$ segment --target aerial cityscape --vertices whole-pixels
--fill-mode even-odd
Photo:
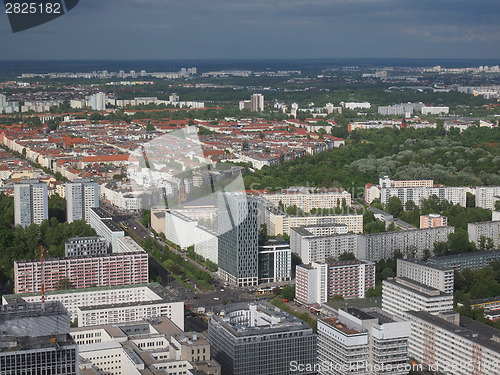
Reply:
[[[391,0],[375,5],[369,1],[303,3],[293,0],[280,13],[261,2],[203,4],[144,1],[81,2],[77,0],[20,2],[6,1],[0,37],[0,159],[0,375],[389,375],[500,375],[500,54],[498,19],[499,5],[483,0],[480,12],[466,0],[439,25],[430,23],[447,12],[437,3],[434,16],[427,1],[405,7]],[[401,21],[410,12],[430,19]],[[324,30],[337,32],[335,41],[325,37]],[[338,25],[328,25],[335,19],[325,11],[336,11]],[[383,25],[394,20],[391,35]],[[463,22],[459,31],[453,22]]]

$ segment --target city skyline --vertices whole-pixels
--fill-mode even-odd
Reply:
[[[8,22],[0,23],[0,42],[4,46],[2,60],[57,59],[149,59],[272,58],[456,58],[464,56],[480,58],[499,58],[500,25],[494,20],[500,9],[500,4],[490,0],[472,1],[416,2],[387,0],[376,2],[371,0],[306,2],[295,0],[282,4],[259,1],[231,3],[221,0],[209,3],[197,2],[172,2],[144,0],[106,1],[86,1],[64,16],[34,29],[12,34]],[[7,21],[7,15],[1,15]]]

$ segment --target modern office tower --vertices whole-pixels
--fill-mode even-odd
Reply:
[[[487,375],[500,374],[500,344],[498,339],[500,335],[499,330],[463,316],[453,311],[436,315],[432,315],[423,311],[410,311],[405,314],[411,323],[411,333],[409,341],[409,355],[419,363],[429,367],[434,373],[444,373],[456,375]]]
[[[409,279],[404,277],[399,277],[392,279],[384,280],[382,284],[383,288],[382,295],[382,306],[383,310],[388,312],[399,318],[404,318],[407,311],[426,311],[434,315],[443,312],[453,310],[453,294],[445,293],[439,290]]]
[[[136,322],[124,323],[75,328],[71,328],[71,334],[79,346],[80,368],[93,369],[88,372],[81,371],[81,374],[111,374],[134,375],[156,374],[183,375],[220,375],[221,371],[220,365],[212,359],[210,344],[206,337],[201,333],[193,332],[184,332],[171,321],[163,317]]]
[[[452,268],[460,271],[466,268],[474,269],[478,269],[483,268],[487,266],[493,261],[500,260],[500,250],[491,250],[489,251],[485,251],[452,255],[430,258],[429,257],[428,262],[440,266]]]
[[[329,209],[346,206],[351,207],[351,194],[341,189],[334,191],[322,193],[295,192],[280,194],[263,194],[261,197],[277,207],[282,204],[285,209],[291,206],[295,206],[307,213],[311,211],[312,208],[321,209]]]
[[[88,100],[88,105],[91,109],[99,111],[102,111],[106,109],[106,96],[104,93],[100,92],[98,93],[90,96]]]
[[[264,96],[261,94],[253,94],[251,97],[250,101],[251,111],[256,112],[263,112],[264,110]]]
[[[47,184],[43,183],[38,180],[27,180],[14,185],[14,194],[15,226],[20,225],[24,227],[27,227],[32,224],[40,224],[44,220],[48,220],[48,195]]]
[[[430,263],[415,259],[405,259],[397,258],[397,277],[405,277],[449,294],[453,294],[454,290],[454,271],[452,268],[440,266]]]
[[[112,324],[136,321],[165,316],[180,328],[184,329],[184,303],[172,295],[164,288],[156,283],[119,286],[96,287],[84,289],[74,289],[62,291],[50,291],[45,294],[45,301],[60,301],[68,311],[73,322],[77,319],[79,328],[92,325]],[[3,305],[10,305],[22,302],[32,303],[41,301],[40,293],[31,293],[27,294],[21,294],[3,295],[2,300]]]
[[[222,365],[222,375],[263,375],[312,374],[317,372],[314,368],[316,361],[317,337],[306,323],[267,303],[241,303],[239,304],[229,305],[223,310],[211,316],[209,322],[209,339],[211,343],[214,359]],[[309,365],[308,368],[294,370],[293,364]]]
[[[309,265],[300,265],[296,267],[296,300],[302,304],[311,305],[327,302],[331,298],[336,295],[341,296],[346,299],[359,298],[364,298],[367,290],[375,287],[375,264],[369,261],[355,260],[347,260],[343,261],[336,261],[325,263],[313,263]]]
[[[149,282],[148,254],[143,251],[139,253],[127,253],[92,256],[81,258],[52,258],[45,260],[43,266],[46,291],[56,290],[61,287],[68,289],[61,281],[69,283],[69,287],[76,289],[94,287],[136,284]],[[14,290],[15,294],[39,292],[41,288],[41,281],[42,268],[40,260],[32,261],[14,261]]]
[[[404,375],[409,373],[408,339],[410,335],[411,326],[409,321],[399,321],[394,317],[379,309],[359,309],[351,307],[346,309],[339,309],[337,318],[327,318],[318,320],[318,353],[319,375],[328,375],[367,374],[374,375],[385,374],[396,375]]]
[[[357,235],[353,234],[347,234],[347,226],[343,225],[327,224],[320,226],[304,226],[291,228],[290,237],[291,250],[300,257],[305,264],[316,262],[324,262],[328,258],[337,258],[342,254],[348,252],[357,253]],[[328,233],[320,229],[329,229]]]
[[[490,186],[488,187],[476,187],[476,207],[481,207],[485,209],[492,210],[494,209],[495,203],[496,201],[500,200],[500,186]]]
[[[271,283],[291,280],[291,252],[289,244],[282,239],[278,237],[273,239],[259,239],[258,250],[258,271],[259,283]]]
[[[427,215],[421,215],[420,218],[420,228],[429,228],[442,227],[447,225],[447,217],[439,215],[440,214],[431,214]]]
[[[409,200],[414,201],[415,205],[420,206],[423,199],[429,199],[432,195],[436,195],[440,201],[446,200],[455,205],[459,205],[466,208],[466,195],[467,187],[400,187],[402,188],[390,187],[386,188],[382,187],[380,194],[381,203],[386,205],[391,197],[398,197],[403,205],[404,207]]]
[[[218,200],[218,241],[219,253],[218,257],[219,265],[219,273],[224,280],[232,285],[240,287],[253,286],[258,285],[258,237],[257,214],[257,201],[243,193],[219,193],[217,198]]]
[[[112,248],[113,252],[116,252],[118,248],[118,244],[117,242],[118,238],[125,235],[124,230],[117,225],[112,219],[110,215],[106,214],[100,207],[90,208],[89,225],[95,230],[98,236],[104,237],[110,247]]]
[[[75,257],[92,256],[104,254],[107,254],[109,249],[108,245],[106,241],[103,237],[78,237],[74,238],[70,238],[65,244],[65,257]]]
[[[422,229],[405,230],[362,235],[358,235],[358,245],[356,257],[359,259],[367,259],[372,261],[376,261],[383,259],[392,258],[397,250],[401,251],[404,255],[410,258],[422,258],[424,254],[424,250],[433,250],[435,242],[447,242],[449,234],[454,233],[455,228],[450,226],[445,227]]]
[[[42,303],[26,303],[2,306],[0,310],[0,326],[3,333],[0,337],[0,375],[18,374],[29,375],[78,375],[78,346],[69,334],[70,330],[70,318],[62,304],[53,301]]]
[[[98,182],[91,182],[88,178],[66,183],[67,218],[68,224],[76,220],[86,219],[87,223],[90,221],[90,208],[99,207],[99,203]]]
[[[468,224],[468,237],[470,242],[474,242],[479,249],[480,247],[481,241],[485,241],[487,239],[492,239],[493,247],[496,249],[500,248],[500,221],[490,221],[486,222],[476,222]]]

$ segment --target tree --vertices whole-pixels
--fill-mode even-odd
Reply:
[[[343,252],[338,258],[339,261],[346,260],[354,260],[356,259],[355,255],[351,252]]]
[[[54,289],[57,290],[63,290],[72,289],[73,287],[69,279],[65,278],[62,278],[55,284]]]
[[[393,197],[390,197],[386,206],[386,210],[387,212],[395,217],[399,217],[403,211],[403,206],[400,199],[396,196],[391,196]]]
[[[281,293],[282,298],[286,299],[291,300],[295,299],[295,286],[288,285],[284,287]]]
[[[500,211],[500,200],[497,200],[495,203],[494,207],[495,211]]]
[[[329,300],[332,301],[340,301],[345,299],[340,295],[336,294]]]

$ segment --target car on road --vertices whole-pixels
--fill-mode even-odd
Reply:
[[[219,299],[219,297],[214,297],[213,299],[218,301]]]

